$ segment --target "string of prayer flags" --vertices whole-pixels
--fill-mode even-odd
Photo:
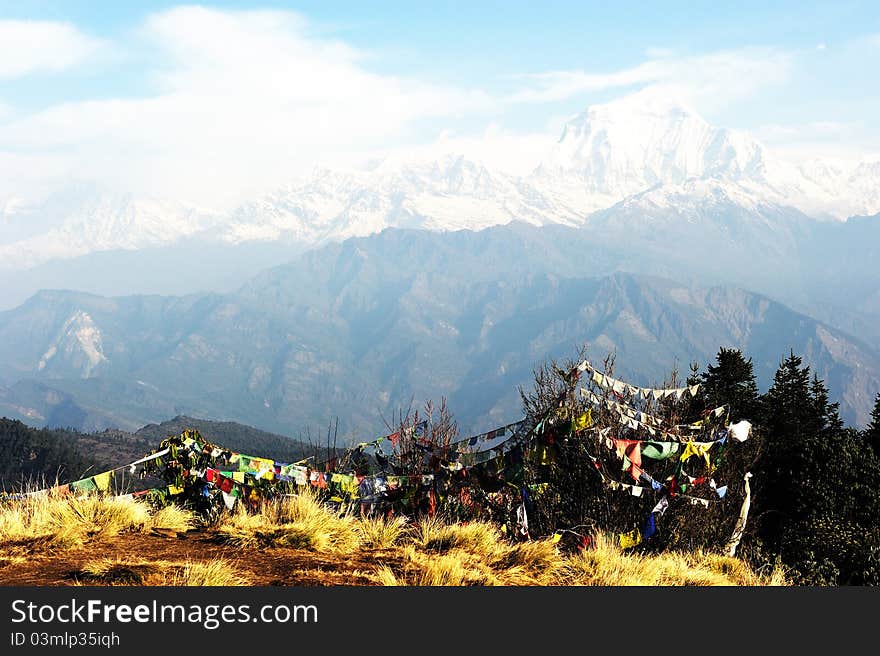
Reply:
[[[591,391],[581,387],[580,392],[582,397],[586,399],[595,406],[607,408],[616,413],[620,424],[636,431],[642,429],[653,437],[658,437],[670,441],[685,441],[691,438],[662,429],[663,421],[654,416],[608,398],[600,398]],[[684,426],[677,426],[675,430],[703,431],[709,425],[705,420]],[[722,411],[726,408],[723,406],[711,412]]]
[[[694,398],[699,390],[700,384],[691,385],[678,388],[668,388],[660,389],[635,386],[593,369],[592,370],[592,380],[596,385],[619,395],[627,393],[634,397],[639,397],[646,400],[650,398],[656,401],[673,397],[679,400],[688,392]]]
[[[481,450],[481,447],[487,443],[506,436],[509,439],[515,437],[525,423],[525,419],[473,436],[452,442],[449,446],[456,447],[460,453],[475,453]],[[462,447],[467,444],[467,448]]]

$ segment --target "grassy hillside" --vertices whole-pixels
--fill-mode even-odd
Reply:
[[[758,574],[738,559],[703,552],[648,555],[624,552],[602,535],[596,536],[589,550],[565,552],[551,539],[522,542],[509,542],[496,525],[484,523],[450,524],[435,518],[410,523],[403,519],[363,518],[330,510],[308,494],[265,505],[258,514],[226,513],[207,526],[187,512],[172,506],[155,511],[139,500],[96,497],[43,497],[0,507],[0,585],[424,585],[755,585],[786,585],[782,573]]]

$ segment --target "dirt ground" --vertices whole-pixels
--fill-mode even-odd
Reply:
[[[251,585],[300,586],[376,585],[370,574],[383,565],[393,566],[400,560],[393,550],[380,550],[348,556],[340,555],[325,556],[304,550],[282,548],[253,549],[217,544],[209,533],[192,532],[164,534],[157,532],[153,534],[132,533],[111,538],[98,538],[77,549],[52,550],[38,544],[19,544],[0,550],[0,586],[62,586],[84,584],[94,585],[102,582],[90,579],[82,573],[87,563],[102,559],[126,562],[170,562],[180,566],[187,561],[207,563],[221,559],[231,566]]]

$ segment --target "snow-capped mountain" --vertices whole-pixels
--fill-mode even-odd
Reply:
[[[92,185],[73,185],[52,195],[39,206],[30,206],[20,199],[10,199],[4,213],[0,214],[0,268],[11,269],[26,268],[47,260],[69,258],[93,252],[119,249],[133,250],[171,243],[204,230],[218,222],[220,216],[209,211],[186,206],[177,202],[138,197],[101,190]]]
[[[745,178],[763,179],[766,155],[762,146],[748,135],[712,126],[686,106],[653,94],[643,92],[607,104],[590,107],[565,125],[561,138],[532,176],[541,187],[570,191],[569,203],[590,210],[603,209],[627,197],[658,185],[679,184],[691,178],[714,177],[733,180]]]
[[[810,217],[839,219],[880,211],[880,162],[863,162],[855,167],[815,159],[795,164],[776,158],[766,147],[746,133],[712,126],[691,108],[653,93],[642,92],[602,105],[593,106],[571,119],[529,176],[511,176],[460,155],[446,155],[435,160],[398,158],[365,171],[342,172],[319,169],[309,178],[239,208],[230,221],[217,228],[227,242],[287,238],[314,243],[376,233],[387,227],[409,227],[436,230],[479,229],[516,220],[536,225],[555,224],[578,226],[587,223],[594,212],[613,207],[629,198],[645,200],[643,193],[660,189],[654,200],[676,203],[683,214],[690,210],[711,211],[721,189],[726,203],[735,202],[745,211],[757,207],[791,208]],[[712,185],[685,184],[712,180]]]
[[[554,205],[549,197],[525,180],[495,171],[462,156],[448,155],[435,160],[416,159],[382,163],[370,170],[343,172],[319,169],[308,179],[282,189],[237,209],[227,224],[218,227],[220,238],[232,243],[256,239],[271,240],[285,237],[315,243],[377,233],[388,227],[408,227],[435,230],[480,229],[517,220],[539,225],[550,223],[577,225],[584,217]]]
[[[585,225],[594,213],[611,208],[634,208],[624,202],[675,204],[675,215],[710,212],[721,192],[726,207],[733,203],[746,212],[756,207],[775,208],[763,214],[773,216],[788,208],[812,218],[844,220],[853,215],[871,215],[880,211],[880,161],[864,161],[856,166],[816,159],[793,163],[780,159],[748,134],[711,125],[689,106],[645,91],[606,104],[591,106],[566,124],[557,143],[548,143],[546,153],[528,176],[511,176],[458,153],[435,157],[397,157],[367,169],[347,171],[316,169],[310,176],[222,214],[171,202],[102,192],[89,186],[63,191],[36,205],[18,197],[0,200],[0,269],[23,269],[48,260],[68,258],[97,251],[145,248],[193,238],[224,244],[255,242],[292,241],[309,245],[376,233],[388,227],[403,227],[433,230],[480,229],[517,220],[533,224]]]

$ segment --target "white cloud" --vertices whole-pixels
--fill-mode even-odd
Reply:
[[[651,61],[632,68],[610,73],[599,74],[582,71],[557,71],[525,75],[521,77],[533,81],[534,86],[520,90],[508,97],[508,102],[519,103],[547,103],[565,100],[581,93],[598,91],[654,82],[667,76],[662,63]]]
[[[768,143],[793,139],[814,138],[821,137],[834,138],[853,132],[857,125],[836,121],[814,121],[803,124],[768,124],[753,129],[754,134]]]
[[[44,21],[0,20],[0,79],[13,79],[40,72],[59,72],[79,65],[97,53],[103,44],[100,40],[89,37],[70,24],[58,22]]]
[[[319,162],[332,163],[350,153],[383,146],[407,137],[421,120],[489,111],[495,104],[484,92],[371,73],[361,65],[362,54],[343,43],[309,36],[307,21],[292,12],[262,11],[225,12],[197,7],[183,7],[151,15],[138,34],[156,67],[149,76],[153,86],[142,98],[75,102],[57,105],[0,127],[0,150],[7,150],[6,162],[43,155],[54,162],[61,156],[80,177],[92,177],[142,193],[168,194],[219,206],[234,203],[247,194],[279,184]],[[14,162],[0,176],[17,174]]]
[[[62,71],[82,63],[104,48],[136,55],[135,60],[147,62],[138,97],[65,102],[26,115],[0,104],[0,194],[38,194],[68,180],[90,180],[137,193],[169,196],[222,209],[309,171],[316,165],[352,165],[377,156],[407,150],[426,153],[457,151],[511,173],[526,173],[559,135],[563,110],[581,102],[554,105],[593,92],[654,88],[705,111],[751,96],[766,86],[786,81],[798,53],[774,48],[747,48],[686,57],[666,48],[648,48],[644,63],[614,71],[562,70],[519,76],[523,88],[503,98],[479,90],[372,72],[367,65],[371,55],[340,41],[314,34],[306,18],[289,11],[225,11],[196,7],[181,7],[149,15],[125,43],[106,44],[62,23],[0,21],[0,80],[45,71]],[[517,134],[488,122],[506,119],[506,112],[550,117],[546,123]],[[784,126],[767,126],[762,137],[779,144],[797,141],[804,134],[783,135]],[[423,136],[466,123],[473,135],[447,132],[433,142]],[[871,43],[880,44],[880,35],[872,36]]]
[[[792,68],[794,55],[789,52],[772,48],[746,48],[688,57],[661,56],[653,58],[634,67],[608,73],[594,73],[581,70],[551,72],[522,76],[533,82],[532,86],[519,91],[508,98],[509,102],[538,103],[561,101],[579,94],[620,88],[658,86],[698,103],[704,108],[718,106],[749,96],[762,87],[785,80]],[[656,55],[668,55],[666,51],[652,53]]]
[[[490,123],[484,130],[476,134],[457,134],[452,131],[444,130],[431,142],[416,146],[407,146],[390,149],[378,154],[379,158],[394,161],[420,160],[424,161],[435,160],[449,155],[462,156],[485,165],[495,171],[500,171],[511,175],[520,176],[531,173],[552,147],[560,132],[555,128],[547,132],[521,133],[511,131],[496,123]]]
[[[848,122],[838,121],[813,121],[799,124],[767,124],[752,128],[751,133],[771,148],[776,154],[793,161],[820,157],[836,160],[853,162],[865,158],[876,144],[865,124],[857,121]]]

